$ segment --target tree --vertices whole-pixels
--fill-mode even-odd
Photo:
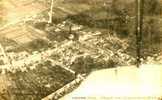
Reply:
[[[144,0],[144,14],[149,15],[157,15],[161,13],[161,6],[159,0]]]
[[[152,18],[151,19],[147,19],[145,22],[143,30],[143,38],[144,36],[143,41],[144,46],[145,44],[145,49],[147,49],[148,48],[151,52],[153,48],[154,47],[159,48],[160,46],[159,47],[161,40],[160,42],[161,35],[160,28],[160,24],[158,23],[158,19]]]
[[[43,48],[48,48],[49,45],[48,42],[42,39],[36,39],[28,43],[28,48],[30,48],[34,50],[37,50]]]
[[[113,0],[112,3],[111,9],[113,14],[113,16],[115,16],[113,24],[113,28],[116,32],[118,35],[119,36],[124,37],[128,36],[129,32],[127,25],[128,27],[128,22],[127,24],[128,20],[127,18],[128,16],[128,11],[127,6],[125,2],[121,0]]]

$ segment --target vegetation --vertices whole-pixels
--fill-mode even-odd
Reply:
[[[24,97],[18,97],[18,94],[28,93],[37,94],[35,97],[29,96],[29,99],[40,99],[45,96],[55,91],[71,81],[75,79],[75,75],[69,72],[65,69],[73,70],[77,74],[88,74],[94,70],[99,70],[105,68],[110,68],[115,67],[121,65],[132,65],[136,63],[136,50],[135,21],[135,3],[131,0],[126,2],[126,0],[112,0],[111,4],[104,5],[105,0],[92,0],[95,2],[90,2],[87,0],[67,0],[63,1],[62,5],[69,3],[69,9],[63,8],[66,10],[62,10],[55,7],[53,9],[55,12],[53,16],[53,23],[49,24],[43,19],[48,19],[48,13],[49,9],[42,12],[34,19],[22,24],[23,25],[30,25],[46,33],[47,39],[41,39],[39,38],[26,44],[19,45],[15,41],[8,39],[4,38],[0,38],[1,45],[12,46],[11,50],[6,50],[9,57],[12,58],[13,53],[14,56],[11,62],[13,64],[19,61],[22,62],[20,67],[20,64],[15,65],[8,68],[4,67],[1,70],[2,73],[5,70],[9,74],[14,85],[9,88],[16,98],[24,99]],[[143,44],[142,53],[145,58],[143,63],[146,63],[150,61],[162,61],[162,58],[160,58],[161,35],[161,17],[159,17],[161,9],[161,6],[158,0],[145,0],[144,10],[143,41],[142,39]],[[86,6],[88,9],[78,12],[77,8],[70,6],[79,2]],[[22,56],[24,50],[28,53],[24,56]],[[74,29],[78,26],[82,26],[80,29]],[[0,59],[0,65],[5,65]],[[44,2],[44,0],[39,0],[40,3]],[[151,60],[147,59],[151,55]],[[50,4],[50,0],[48,0],[48,5]],[[76,11],[76,14],[70,14]],[[75,27],[70,29],[71,25]],[[19,91],[15,95],[15,91]],[[19,87],[23,89],[19,90]],[[71,39],[72,35],[74,38]]]
[[[48,48],[49,46],[48,42],[42,39],[36,39],[34,40],[29,43],[28,44],[26,48],[28,48],[35,51],[36,50],[40,50],[42,48]]]
[[[14,99],[15,100],[17,100],[17,98],[25,100],[34,99],[34,100],[41,99],[46,96],[60,88],[66,84],[72,81],[75,77],[70,73],[66,71],[59,66],[52,66],[49,61],[45,62],[44,62],[38,65],[36,69],[32,70],[31,70],[28,72],[18,72],[14,74],[10,73],[9,75],[12,79],[12,87],[8,87],[10,88],[8,89],[11,93]],[[20,89],[22,90],[19,90]]]
[[[162,6],[160,2],[160,0],[144,0],[144,9],[143,7],[144,11],[144,14],[147,15],[152,15],[150,16],[155,15],[160,15],[162,10]]]

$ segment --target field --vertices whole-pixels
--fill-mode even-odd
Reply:
[[[56,100],[77,88],[80,83],[90,74],[94,71],[99,70],[113,68],[117,66],[131,66],[136,64],[136,39],[135,30],[136,20],[135,5],[134,0],[110,0],[106,2],[103,0],[92,0],[91,2],[87,0],[63,0],[55,1],[54,4],[52,18],[52,23],[48,23],[49,18],[50,4],[51,4],[50,0],[15,0],[17,1],[9,0],[3,0],[2,5],[4,12],[0,10],[0,22],[2,23],[0,29],[0,82],[0,100],[39,100],[46,97],[50,100],[49,97]],[[144,9],[142,49],[141,51],[142,56],[141,60],[143,64],[161,64],[162,59],[161,48],[162,25],[161,20],[161,4],[155,0],[155,2],[149,0],[150,3],[145,3]],[[149,6],[156,7],[151,9],[145,9]]]

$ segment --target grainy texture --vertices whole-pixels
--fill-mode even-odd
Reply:
[[[135,0],[0,0],[0,74],[0,100],[38,100],[50,96],[51,98],[56,100],[77,88],[82,81],[82,79],[78,81],[78,76],[85,78],[94,71],[104,69],[113,68],[119,66],[130,66],[138,64],[136,60],[137,56],[136,50],[137,50],[136,42],[140,42],[136,37],[135,32],[138,28],[136,20],[137,8]],[[161,42],[162,32],[161,26],[162,22],[161,23],[162,0],[144,0],[143,7],[143,17],[139,17],[143,22],[138,24],[144,26],[141,29],[142,37],[141,41],[140,56],[141,63],[146,64],[162,64]]]

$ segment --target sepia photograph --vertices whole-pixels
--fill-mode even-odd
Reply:
[[[0,100],[162,100],[162,0],[0,0]]]

